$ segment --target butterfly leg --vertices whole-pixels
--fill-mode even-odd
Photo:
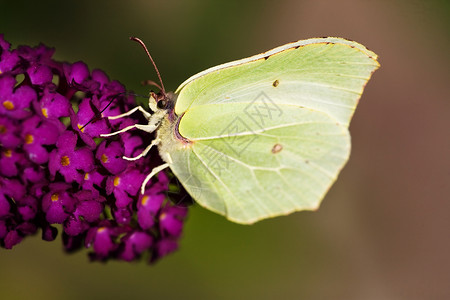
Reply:
[[[152,115],[148,112],[142,107],[140,106],[138,106],[125,113],[119,115],[113,116],[109,116],[108,118],[109,120],[113,120],[121,118],[128,116],[132,114],[136,111],[139,110],[144,116],[148,121]]]
[[[121,130],[107,134],[102,134],[99,136],[104,137],[108,137],[122,133],[130,130],[135,128],[151,133],[157,128],[159,124],[150,124],[146,125],[136,124],[124,128]]]
[[[141,186],[141,194],[144,194],[145,190],[145,187],[149,180],[155,175],[164,169],[168,167],[169,167],[169,163],[164,163],[166,164],[163,164],[154,168],[153,169],[151,172],[145,179]]]
[[[107,134],[102,134],[99,136],[104,137],[108,137],[116,135],[130,130],[134,128],[137,128],[137,125],[131,125],[126,127],[121,130]]]
[[[133,112],[139,109],[140,111],[145,112],[144,116],[149,116],[149,123],[146,125],[137,124],[126,127],[124,129],[114,132],[107,134],[103,134],[99,136],[103,137],[107,137],[122,133],[134,128],[135,128],[151,133],[159,126],[161,121],[167,113],[166,111],[162,110],[155,112],[152,116],[141,107],[140,106],[136,108],[135,108],[129,112],[128,112],[124,114],[113,117],[111,118],[118,118],[122,116],[125,116],[129,114],[133,111]]]
[[[147,154],[151,149],[153,146],[159,144],[161,140],[159,139],[154,139],[149,146],[147,146],[145,150],[140,154],[137,156],[133,157],[129,157],[123,156],[122,158],[129,161],[133,161],[138,159],[142,157],[147,155]]]

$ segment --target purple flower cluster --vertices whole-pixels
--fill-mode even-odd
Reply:
[[[124,160],[121,156],[137,156],[149,142],[148,135],[136,130],[105,139],[99,135],[116,131],[142,120],[130,117],[114,120],[106,118],[128,111],[135,103],[133,96],[125,96],[125,88],[116,81],[110,81],[104,72],[97,70],[90,71],[82,61],[71,64],[54,61],[52,57],[54,50],[41,45],[34,48],[24,46],[11,50],[9,45],[0,34],[0,246],[10,249],[25,237],[34,234],[41,228],[43,240],[53,241],[59,231],[55,225],[60,224],[65,249],[70,252],[85,247],[91,249],[90,257],[97,260],[119,259],[129,261],[148,255],[152,261],[169,253],[177,248],[187,210],[186,206],[176,205],[168,200],[169,178],[162,172],[148,184],[144,196],[139,193],[141,183],[154,166],[160,163],[159,156],[151,153],[144,158],[131,162]]]

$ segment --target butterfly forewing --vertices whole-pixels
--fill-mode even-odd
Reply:
[[[365,85],[378,64],[375,59],[376,55],[357,43],[335,38],[304,41],[281,47],[261,55],[213,68],[194,76],[181,85],[175,111],[181,117],[178,130],[181,135],[191,141],[190,146],[177,148],[170,155],[173,161],[170,167],[194,199],[203,206],[224,215],[230,220],[241,223],[252,223],[259,220],[300,210],[316,208],[348,159],[350,149],[349,122]]]

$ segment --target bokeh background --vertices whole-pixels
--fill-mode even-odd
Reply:
[[[351,125],[353,148],[350,160],[317,212],[301,212],[247,226],[233,224],[195,205],[190,211],[179,251],[150,266],[145,263],[89,263],[85,251],[70,255],[64,254],[59,240],[49,243],[41,241],[39,236],[29,238],[10,251],[0,249],[0,299],[122,299],[319,299],[450,299],[450,2],[443,0],[368,1],[356,0],[209,1],[203,0],[181,1],[84,1],[1,1],[0,30],[15,48],[21,44],[36,45],[41,42],[56,48],[56,59],[73,62],[83,60],[92,68],[100,68],[138,93],[147,94],[149,89],[140,85],[143,79],[157,79],[153,69],[141,47],[126,40],[131,35],[139,36],[146,42],[161,71],[166,88],[172,90],[187,77],[210,66],[252,55],[291,41],[320,36],[340,36],[361,42],[380,56],[381,66],[367,86]]]

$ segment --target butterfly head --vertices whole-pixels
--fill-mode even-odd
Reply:
[[[160,93],[150,92],[149,104],[149,108],[154,112],[161,111],[165,111],[170,112],[168,111],[174,110],[173,109],[175,105],[176,97],[174,93],[168,92],[170,93],[166,93],[163,91],[158,92]]]

